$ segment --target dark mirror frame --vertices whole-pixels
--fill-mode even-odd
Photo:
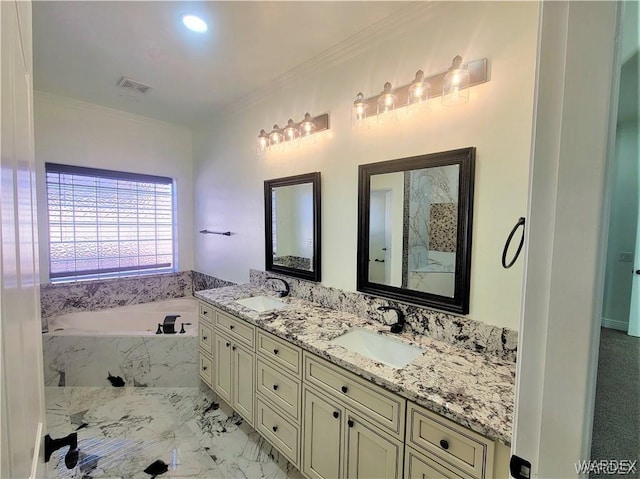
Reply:
[[[436,309],[461,314],[468,314],[469,310],[473,204],[473,198],[475,163],[475,147],[459,149],[363,165],[359,165],[357,279],[357,290],[365,293]],[[372,175],[406,171],[459,164],[458,209],[455,273],[455,287],[454,296],[450,297],[414,290],[370,282],[369,277],[370,179]]]
[[[264,181],[265,219],[265,270],[303,279],[317,282],[321,281],[321,204],[321,193],[320,172],[310,173]],[[305,184],[312,183],[313,199],[313,246],[312,271],[305,270],[287,267],[273,264],[272,207],[272,189],[279,187]]]

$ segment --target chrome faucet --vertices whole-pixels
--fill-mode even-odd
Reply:
[[[399,308],[387,306],[383,306],[376,308],[380,311],[388,312],[389,311],[395,311],[397,315],[397,322],[391,325],[390,330],[391,333],[398,334],[402,332],[405,324],[406,324],[405,316],[403,312]]]
[[[283,290],[278,290],[277,292],[280,298],[281,297],[285,297],[289,295],[290,291],[290,290],[288,282],[281,278],[271,277],[267,277],[266,280],[274,280],[281,281],[284,285],[285,289]]]

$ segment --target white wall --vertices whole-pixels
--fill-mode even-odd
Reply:
[[[621,262],[619,256],[621,252],[634,254],[636,241],[636,229],[638,209],[638,165],[639,159],[637,155],[639,138],[638,133],[639,123],[637,121],[618,124],[616,138],[615,158],[613,164],[613,185],[611,193],[611,206],[607,252],[607,260],[603,306],[603,325],[627,331],[631,298],[631,291],[633,276],[633,262]]]
[[[50,162],[172,177],[176,182],[177,238],[177,270],[193,269],[193,170],[192,166],[191,133],[186,128],[96,105],[36,91],[34,106],[35,130],[35,153],[37,166],[40,250],[41,282],[48,282],[49,267],[48,260],[48,230],[46,214],[46,192],[44,170],[44,162]]]
[[[195,227],[233,231],[233,237],[197,236],[195,243],[195,269],[232,281],[246,282],[249,268],[264,269],[263,222],[263,180],[316,171],[322,173],[322,256],[323,284],[353,291],[356,284],[357,208],[357,165],[470,146],[477,147],[476,181],[474,207],[470,318],[517,330],[521,301],[522,261],[510,270],[501,269],[500,258],[505,239],[517,218],[526,214],[537,25],[537,4],[528,2],[444,2],[419,4],[422,14],[414,14],[404,23],[384,30],[380,25],[367,37],[359,36],[350,45],[335,49],[326,63],[313,62],[287,75],[287,80],[273,86],[272,91],[252,103],[234,105],[237,111],[194,129]],[[350,107],[358,90],[370,95],[380,92],[385,81],[398,85],[409,83],[420,67],[429,74],[446,70],[457,53],[469,60],[489,58],[491,82],[472,88],[470,104],[445,109],[435,100],[431,112],[401,117],[398,122],[367,130],[352,130],[350,122]],[[308,111],[313,114],[329,111],[331,130],[317,135],[318,143],[297,149],[255,157],[255,141],[259,130],[293,117],[297,121]]]

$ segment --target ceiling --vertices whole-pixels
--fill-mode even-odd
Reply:
[[[115,1],[34,1],[33,6],[34,72],[34,89],[86,101],[178,124],[191,125],[211,117],[220,108],[248,94],[406,6],[410,2],[343,2],[319,1],[261,2]],[[181,16],[193,12],[207,21],[210,30],[203,34],[192,33],[182,25]],[[118,81],[124,76],[150,86],[150,90],[144,94],[118,87]]]

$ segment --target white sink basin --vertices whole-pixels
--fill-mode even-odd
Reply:
[[[260,295],[236,300],[236,302],[248,308],[258,312],[262,312],[279,309],[283,309],[287,307],[287,303],[277,299],[269,296]]]
[[[399,369],[404,367],[424,352],[421,348],[405,343],[398,339],[363,328],[355,328],[347,333],[332,340],[331,343],[340,345],[351,351],[361,354],[369,358],[395,368]]]

